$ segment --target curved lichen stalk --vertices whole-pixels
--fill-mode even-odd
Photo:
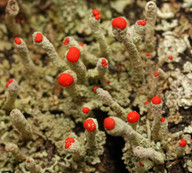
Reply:
[[[46,52],[48,56],[53,62],[54,65],[59,68],[63,70],[67,69],[66,68],[66,66],[57,53],[53,45],[42,33],[38,32],[34,32],[32,36],[33,38],[33,43],[37,45],[42,47]]]
[[[19,7],[17,1],[18,0],[9,0],[6,7],[6,12],[5,21],[8,28],[11,32],[13,35],[14,36],[18,36],[20,35],[22,30],[21,31],[21,26],[17,23],[16,22],[15,17],[18,15],[19,11]]]
[[[127,34],[127,22],[124,18],[120,17],[116,17],[112,22],[113,29],[113,33],[118,40],[122,42],[125,46],[127,51],[129,54],[130,66],[130,70],[132,78],[132,81],[134,81],[134,85],[138,85],[138,84],[143,82],[144,78],[144,74],[143,63],[139,53],[134,43],[133,42],[132,38]]]
[[[19,88],[17,81],[13,79],[9,79],[8,83],[6,85],[8,91],[8,95],[7,99],[2,108],[9,113],[14,107],[15,106],[15,102],[17,97],[17,95]]]
[[[14,45],[21,58],[23,65],[28,74],[33,76],[38,73],[37,69],[35,65],[31,59],[28,48],[27,48],[26,44],[23,39],[22,39],[18,37],[16,37],[15,40]]]

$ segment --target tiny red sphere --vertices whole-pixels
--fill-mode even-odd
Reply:
[[[182,139],[180,139],[179,143],[180,147],[185,147],[187,143],[186,140]]]
[[[96,130],[96,126],[95,122],[91,119],[87,119],[84,123],[83,125],[86,130],[90,132],[92,132]]]
[[[21,44],[21,39],[17,37],[14,39],[14,40],[16,44]]]
[[[173,56],[169,56],[169,59],[172,60],[173,60]]]
[[[110,85],[111,83],[111,81],[106,82]]]
[[[95,18],[97,20],[101,19],[100,18],[100,15],[96,15]]]
[[[82,48],[84,45],[83,43],[79,43],[79,44]]]
[[[145,105],[149,103],[149,101],[145,101],[144,103]]]
[[[74,143],[75,141],[73,137],[68,137],[67,139],[66,137],[65,143]]]
[[[115,128],[115,120],[113,118],[109,117],[107,118],[105,118],[104,121],[104,126],[107,130],[111,130]]]
[[[86,114],[89,113],[90,109],[87,107],[83,107],[82,112]]]
[[[100,87],[96,86],[93,88],[94,92],[96,92],[96,90]]]
[[[124,18],[120,17],[117,17],[113,19],[112,24],[113,27],[116,27],[122,30],[126,28],[127,24],[127,22]]]
[[[100,11],[97,9],[93,9],[95,10],[92,10],[93,15],[95,16],[100,14]]]
[[[150,56],[150,52],[146,52],[146,56]]]
[[[165,120],[164,116],[163,118],[160,119],[161,122],[164,122]]]
[[[43,37],[42,33],[36,33],[35,42],[41,42],[43,38]]]
[[[138,122],[139,118],[139,114],[135,111],[131,112],[127,114],[127,119],[129,123],[134,123]]]
[[[155,104],[160,104],[161,102],[161,98],[157,96],[154,96],[151,100],[152,103]]]
[[[158,77],[160,75],[156,72],[152,75],[154,75],[154,77]]]
[[[142,166],[143,166],[143,164],[140,160],[139,165]]]
[[[142,20],[141,23],[142,26],[146,25],[146,21],[144,20]]]
[[[69,38],[67,37],[65,38],[63,43],[66,45],[69,43]]]
[[[61,73],[58,78],[58,83],[62,86],[66,87],[72,85],[74,81],[74,80],[73,76],[67,73]]]
[[[70,47],[68,52],[66,56],[66,57],[68,61],[73,63],[77,62],[80,56],[80,52],[78,48],[74,47]]]

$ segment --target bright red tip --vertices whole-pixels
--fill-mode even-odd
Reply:
[[[106,82],[110,85],[111,83],[111,81]]]
[[[41,42],[43,38],[43,37],[42,33],[36,33],[35,42]]]
[[[154,96],[151,100],[152,103],[155,104],[160,104],[161,102],[161,98],[157,96]]]
[[[66,87],[72,85],[74,81],[74,80],[73,76],[67,73],[61,73],[58,78],[58,83],[62,86]]]
[[[137,24],[140,25],[141,25],[141,20],[137,21]]]
[[[83,107],[82,112],[86,114],[89,113],[90,109],[87,107]]]
[[[75,142],[74,138],[70,137],[68,137],[67,139],[66,137],[65,144],[65,149],[67,149],[72,145],[70,144]]]
[[[145,26],[146,25],[146,21],[144,20],[142,20],[141,23],[141,25]]]
[[[96,92],[96,90],[100,87],[96,86],[93,88],[94,92]]]
[[[82,48],[84,45],[83,43],[79,43],[79,44]]]
[[[179,143],[180,147],[185,147],[187,143],[186,140],[182,139],[180,139]]]
[[[17,37],[14,39],[14,40],[16,44],[21,44],[21,39]]]
[[[94,119],[87,119],[84,123],[83,125],[86,130],[90,132],[92,132],[96,130],[96,125],[94,121],[92,120]]]
[[[149,103],[149,101],[145,101],[144,103],[145,105]]]
[[[63,43],[66,45],[69,43],[69,38],[67,37],[65,38]]]
[[[100,18],[100,15],[96,15],[95,18],[97,20],[101,19]]]
[[[75,141],[73,137],[70,137],[66,138],[65,142],[68,143],[66,142],[74,143]]]
[[[73,63],[77,62],[80,56],[80,52],[78,48],[74,47],[70,47],[68,52],[66,56],[66,57],[68,61]]]
[[[163,118],[160,119],[161,122],[164,122],[165,120],[164,116]]]
[[[144,166],[142,162],[140,160],[139,164],[141,167]]]
[[[169,56],[169,59],[172,60],[173,60],[173,56]]]
[[[117,17],[113,19],[112,24],[113,27],[116,27],[122,30],[126,28],[127,24],[127,22],[124,18],[120,17]]]
[[[104,67],[108,65],[107,61],[104,59],[102,59],[102,66]]]
[[[138,122],[139,118],[139,114],[135,111],[131,112],[127,114],[127,119],[129,123],[134,123]]]
[[[13,80],[14,79],[9,79],[7,83],[6,82],[6,87],[8,87],[11,82],[12,84]]]
[[[107,130],[111,130],[115,128],[115,120],[113,118],[109,117],[107,118],[105,118],[104,121],[104,126]]]
[[[138,26],[139,25],[143,25],[142,26],[146,25],[146,21],[144,20],[141,20],[137,21]]]
[[[150,52],[146,52],[146,56],[150,56]]]
[[[93,15],[95,16],[100,14],[100,11],[97,9],[93,9],[95,10],[92,10]]]
[[[154,75],[154,77],[158,77],[160,75],[156,72],[152,75]]]

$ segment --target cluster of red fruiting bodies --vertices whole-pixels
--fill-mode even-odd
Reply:
[[[65,143],[65,147],[66,149],[70,147],[72,142],[73,144],[75,142],[74,138],[70,137],[68,137],[67,139],[66,137]]]
[[[59,75],[58,79],[58,83],[62,86],[66,87],[70,86],[74,83],[74,79],[73,76],[67,73],[63,73]],[[80,52],[78,48],[74,47],[70,47],[66,57],[69,62],[73,63],[77,62],[80,56]],[[116,17],[112,22],[112,26],[118,28],[122,30],[126,28],[127,24],[127,22],[124,18],[120,17]],[[89,132],[93,132],[97,129],[96,124],[93,119],[87,119],[84,123],[83,125],[85,129]],[[137,123],[139,120],[139,115],[136,111],[132,111],[127,114],[127,119],[129,123]],[[104,127],[108,130],[113,130],[115,127],[115,121],[113,118],[109,117],[104,119]],[[65,147],[66,149],[70,147],[73,142],[74,144],[75,140],[75,139],[71,137],[67,137],[65,141]],[[100,20],[100,11],[96,9],[95,8],[92,12],[96,20]],[[161,102],[161,98],[157,96],[156,96],[151,99],[152,104],[160,104]],[[41,33],[37,33],[35,38],[35,42],[42,42],[43,38],[43,36]],[[186,145],[186,140],[182,139],[180,139],[179,143],[180,147],[185,147]],[[88,114],[91,110],[87,107],[83,107],[82,111],[84,114]],[[136,23],[139,25],[145,26],[146,25],[146,21],[145,20],[141,20]],[[102,58],[102,66],[104,67],[108,64],[106,60]],[[21,40],[17,37],[15,39],[15,43],[17,44],[21,44]],[[67,45],[70,41],[68,37],[66,37],[63,43]],[[6,88],[13,80],[14,79],[9,79],[8,83],[7,81]],[[156,77],[160,75],[156,71],[153,75]],[[94,89],[95,93],[98,87],[99,88],[100,87],[96,86],[95,85]],[[164,117],[159,121],[163,122],[166,121]],[[143,162],[139,162],[139,166],[143,166]],[[148,104],[150,102],[145,100],[144,104]],[[148,53],[147,51],[146,56],[150,56],[150,55],[149,51]],[[174,58],[171,56],[169,56],[169,59],[171,60]],[[83,46],[82,42],[79,46]]]
[[[60,85],[65,87],[70,86],[73,84],[74,80],[73,76],[67,73],[61,73],[58,78],[58,82]]]
[[[100,18],[100,11],[98,9],[94,9],[92,12],[96,20],[99,20]]]
[[[84,122],[84,124],[83,125],[85,129],[89,132],[93,132],[97,129],[96,124],[93,119],[89,118]],[[71,144],[75,142],[75,139],[72,137],[68,137],[67,139],[66,137],[65,144],[65,149],[68,149],[71,145]]]
[[[136,24],[144,26],[146,25],[146,21],[144,20],[140,20],[136,22],[138,23]]]
[[[102,66],[104,67],[108,65],[107,61],[104,59],[102,59]]]

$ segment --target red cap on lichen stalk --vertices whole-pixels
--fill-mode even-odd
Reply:
[[[69,62],[73,63],[77,62],[80,56],[80,52],[78,48],[76,47],[70,47],[68,52],[67,53],[66,57]]]
[[[96,20],[99,20],[100,18],[100,11],[98,9],[94,9],[92,12]]]
[[[139,114],[135,111],[131,112],[130,111],[127,115],[127,119],[129,123],[137,123],[139,119]]]
[[[61,73],[58,78],[58,82],[60,85],[65,87],[70,86],[74,83],[74,79],[73,76],[67,73]]]
[[[90,110],[88,107],[83,107],[82,111],[84,114],[88,114]]]
[[[96,124],[93,119],[90,118],[86,120],[83,125],[86,130],[90,132],[94,132],[95,131],[97,127],[96,128]]]
[[[161,102],[161,98],[157,96],[154,96],[151,100],[152,103],[156,105],[160,104]]]
[[[115,28],[118,28],[122,30],[126,28],[127,24],[127,21],[122,17],[117,17],[115,18],[114,18],[112,22],[112,26]]]

